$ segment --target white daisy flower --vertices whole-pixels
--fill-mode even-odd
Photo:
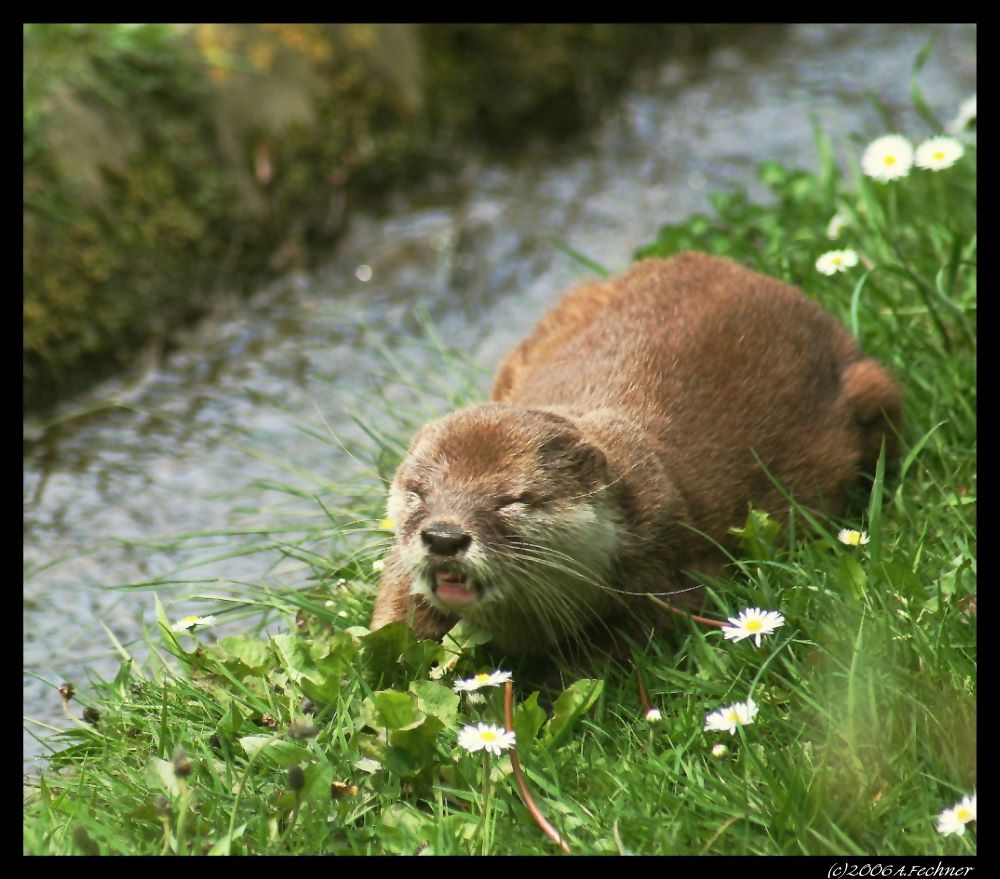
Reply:
[[[816,270],[825,275],[831,276],[838,272],[842,272],[858,264],[858,255],[853,249],[828,251],[820,256],[815,265]]]
[[[497,671],[489,673],[480,673],[469,679],[455,681],[452,689],[456,692],[469,692],[477,690],[483,687],[493,687],[500,686],[512,680],[512,673],[508,671]]]
[[[967,796],[963,797],[961,801],[949,809],[945,809],[938,817],[937,831],[945,835],[955,834],[963,835],[965,831],[965,825],[971,821],[975,821],[977,806],[975,793],[971,797]]]
[[[707,715],[704,730],[709,731],[727,731],[734,735],[737,726],[744,726],[753,722],[758,712],[758,707],[752,699],[748,699],[745,703],[738,702]]]
[[[861,159],[862,171],[868,176],[880,182],[887,182],[907,176],[913,163],[913,146],[904,136],[891,134],[879,138],[869,144]]]
[[[721,758],[727,756],[729,752],[728,747],[722,743],[717,743],[712,746],[711,753],[714,758]]]
[[[964,155],[965,149],[955,138],[940,136],[927,139],[919,145],[916,151],[916,165],[923,170],[939,171],[951,167]]]
[[[171,631],[177,633],[193,630],[199,627],[206,627],[214,625],[218,622],[215,616],[198,617],[197,615],[189,615],[184,617],[170,627]]]
[[[471,753],[484,749],[492,753],[496,756],[500,756],[501,751],[515,746],[515,733],[495,725],[483,723],[475,725],[467,725],[458,734],[458,745]]]
[[[650,708],[645,714],[645,719],[647,723],[653,724],[658,723],[662,720],[662,716],[659,710],[655,708]]]
[[[771,634],[785,622],[783,615],[774,611],[764,611],[758,608],[749,608],[739,613],[738,618],[729,618],[730,625],[722,627],[724,638],[737,642],[749,637],[755,637],[755,647],[759,647],[762,636]]]
[[[974,95],[962,102],[956,117],[947,125],[946,130],[951,134],[958,134],[965,130],[973,120],[977,119],[977,96]]]
[[[868,533],[850,529],[843,529],[838,532],[837,539],[845,545],[854,546],[868,544],[870,539]]]
[[[832,240],[838,238],[843,229],[848,223],[848,217],[844,214],[837,211],[831,219],[827,227],[826,232],[827,237]]]

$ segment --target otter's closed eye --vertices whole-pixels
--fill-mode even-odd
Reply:
[[[517,496],[505,496],[498,499],[496,508],[501,509],[516,505],[530,505],[539,501],[536,497],[527,493],[523,493]]]

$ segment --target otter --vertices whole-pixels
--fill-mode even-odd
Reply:
[[[722,258],[686,252],[669,258],[641,260],[619,278],[586,283],[570,291],[501,362],[488,403],[461,409],[420,429],[392,480],[387,513],[397,526],[396,542],[384,563],[371,628],[408,619],[419,637],[439,638],[461,617],[492,633],[494,644],[509,655],[551,652],[567,641],[585,645],[595,632],[629,620],[655,626],[656,608],[643,595],[677,593],[672,602],[692,607],[700,601],[704,576],[719,576],[734,546],[730,528],[744,524],[750,504],[784,521],[790,495],[807,508],[842,511],[852,486],[873,472],[884,441],[890,461],[896,453],[901,401],[897,385],[883,367],[865,356],[845,329],[796,288]]]

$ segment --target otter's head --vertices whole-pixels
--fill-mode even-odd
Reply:
[[[571,419],[555,413],[500,404],[490,404],[463,409],[424,427],[415,437],[392,483],[387,513],[396,523],[401,561],[411,578],[411,590],[442,611],[459,614],[493,632],[498,643],[512,650],[528,651],[546,648],[598,618],[609,603],[609,594],[603,587],[616,550],[619,526],[608,495],[609,476],[604,454],[584,436]]]

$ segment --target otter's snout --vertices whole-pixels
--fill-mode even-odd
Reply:
[[[452,556],[465,549],[471,544],[472,538],[457,525],[443,523],[433,523],[421,530],[421,538],[423,542],[432,553],[439,555]]]

